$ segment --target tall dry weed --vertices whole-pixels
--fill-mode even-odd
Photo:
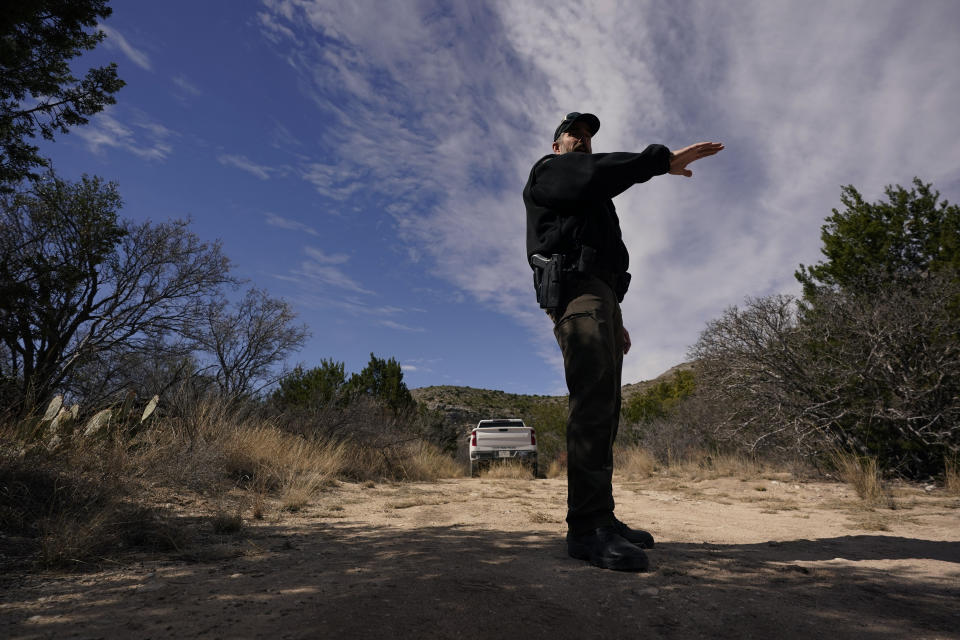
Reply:
[[[133,474],[136,467],[120,448],[111,443],[100,443],[99,447],[87,442],[52,453],[41,447],[15,449],[8,441],[0,443],[0,530],[26,541],[18,546],[13,562],[34,563],[44,567],[80,567],[94,565],[103,558],[129,548],[171,549],[182,545],[183,535],[153,508],[138,499],[139,482]]]
[[[408,454],[401,463],[400,468],[403,479],[411,481],[433,481],[443,478],[450,478],[461,477],[463,473],[462,466],[456,463],[453,458],[441,452],[434,446],[428,443],[417,442],[419,443],[409,443],[406,448]]]
[[[242,530],[244,522],[241,508],[236,506],[232,509],[222,507],[216,511],[211,520],[211,525],[214,532],[218,534],[233,534]]]
[[[433,445],[417,440],[409,440],[392,444],[375,446],[365,443],[350,442],[345,456],[346,462],[341,474],[348,479],[358,481],[377,481],[384,480],[407,481],[432,481],[437,479],[463,476],[463,470],[451,457],[443,453]]]
[[[294,433],[257,414],[256,407],[212,395],[176,393],[142,429],[116,429],[85,438],[82,430],[63,431],[52,447],[32,424],[0,423],[0,528],[25,540],[19,553],[25,563],[28,556],[46,566],[82,565],[131,547],[183,548],[188,530],[174,530],[166,513],[169,494],[223,492],[237,487],[249,491],[253,517],[263,519],[268,495],[275,495],[285,510],[302,509],[321,491],[341,480],[373,481],[377,480],[426,481],[462,475],[462,468],[449,456],[405,432],[396,423],[372,424],[382,415],[369,407],[339,417],[336,434],[324,437],[322,428]],[[211,527],[218,532],[236,531],[243,523],[241,512],[215,508],[208,513]],[[364,421],[356,438],[351,437],[353,419]]]
[[[614,471],[628,480],[636,480],[652,476],[658,470],[659,465],[655,457],[648,450],[636,445],[623,448],[615,448],[614,453]]]
[[[490,467],[481,473],[481,477],[496,479],[533,479],[533,473],[530,467],[515,461],[505,461],[490,465]]]
[[[331,477],[326,474],[311,472],[301,472],[289,476],[280,489],[280,502],[283,509],[294,512],[302,509],[311,503],[317,493],[331,484]]]
[[[954,460],[948,458],[945,461],[944,486],[947,493],[955,496],[960,495],[960,465]]]
[[[755,479],[765,474],[767,470],[763,463],[753,458],[740,453],[719,451],[691,450],[680,458],[669,457],[665,471],[668,475],[685,477],[695,480],[700,480],[727,477],[749,480]]]
[[[236,429],[222,433],[219,438],[225,470],[242,484],[262,489],[283,491],[293,486],[319,488],[329,484],[349,465],[348,445],[344,443],[326,443],[309,441],[302,437],[284,432],[270,425]]]
[[[565,462],[559,459],[555,459],[549,463],[546,473],[546,477],[552,479],[566,477],[567,469]]]
[[[860,498],[868,505],[886,505],[890,504],[890,498],[885,490],[877,459],[873,457],[861,457],[846,451],[837,451],[830,457],[841,480],[853,487]]]

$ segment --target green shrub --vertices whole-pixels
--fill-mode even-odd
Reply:
[[[665,417],[682,401],[687,398],[693,393],[695,386],[695,381],[693,372],[689,370],[680,370],[675,372],[672,379],[662,381],[655,384],[644,392],[631,397],[625,404],[622,410],[623,417],[629,422],[636,423],[649,423],[656,419]]]

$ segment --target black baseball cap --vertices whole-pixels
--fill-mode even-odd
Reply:
[[[558,139],[562,133],[566,132],[576,121],[583,121],[587,123],[591,136],[595,136],[600,127],[600,122],[597,116],[589,113],[569,112],[564,118],[555,131],[554,138],[554,142]]]

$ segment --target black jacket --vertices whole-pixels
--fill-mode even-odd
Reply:
[[[584,245],[597,251],[595,267],[616,275],[626,272],[629,266],[629,255],[623,242],[618,217],[611,199],[633,185],[668,172],[671,153],[666,146],[650,145],[641,153],[620,152],[593,154],[573,152],[543,156],[533,167],[523,193],[527,217],[527,258],[536,253],[549,257],[553,254],[564,254],[567,265],[577,260]]]

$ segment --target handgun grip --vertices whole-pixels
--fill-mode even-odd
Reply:
[[[529,261],[530,265],[535,268],[544,269],[550,264],[550,260],[544,256],[540,254],[534,254],[530,256]]]

